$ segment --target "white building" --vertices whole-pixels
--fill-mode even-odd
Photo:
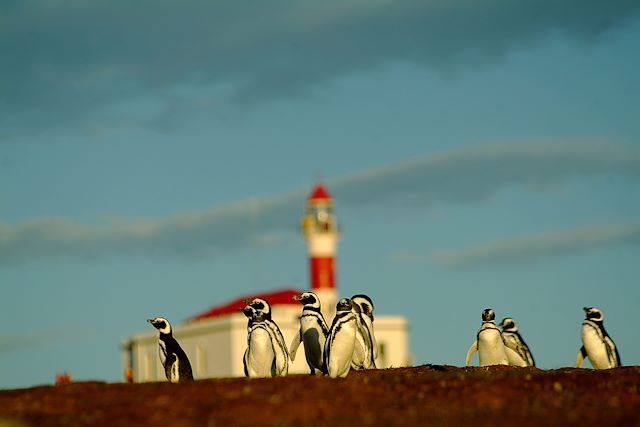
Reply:
[[[173,334],[189,357],[195,379],[243,376],[243,357],[247,344],[247,318],[240,312],[245,300],[262,297],[271,303],[273,320],[278,324],[288,346],[298,331],[302,306],[291,297],[303,291],[292,289],[286,289],[273,292],[247,295],[225,304],[214,307],[190,319],[182,325],[173,325]],[[310,287],[321,299],[323,312],[329,326],[335,313],[335,307],[338,297],[336,288],[334,271],[336,248],[339,235],[333,210],[333,201],[323,185],[317,185],[309,196],[302,222],[302,233],[308,243],[310,266]],[[126,338],[122,344],[125,375],[130,381],[141,382],[166,380],[158,356],[158,333],[154,328],[149,330]],[[405,366],[411,363],[409,349],[407,320],[401,316],[384,316],[374,312],[374,327],[379,350],[379,355],[376,364],[378,368]],[[290,363],[289,373],[310,373],[301,348],[294,363]]]

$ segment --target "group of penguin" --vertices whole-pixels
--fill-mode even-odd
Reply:
[[[495,312],[487,307],[482,313],[482,324],[476,335],[476,339],[470,347],[467,353],[465,363],[468,366],[474,353],[478,352],[480,366],[501,365],[508,365],[524,367],[536,365],[530,350],[519,332],[515,320],[509,317],[503,319],[498,327],[495,322]],[[576,356],[576,367],[581,367],[585,358],[588,358],[592,366],[596,369],[607,369],[621,366],[620,357],[616,346],[604,327],[604,316],[601,310],[595,307],[583,307],[586,317],[582,323],[581,332],[582,345]]]
[[[354,295],[351,299],[343,298],[338,301],[332,325],[328,327],[321,310],[320,300],[314,292],[304,292],[293,297],[303,305],[299,329],[288,349],[279,327],[272,318],[271,307],[266,299],[258,298],[248,301],[242,311],[248,319],[247,332],[247,347],[243,358],[244,372],[247,377],[258,378],[263,377],[286,376],[288,372],[289,359],[294,362],[299,344],[304,343],[305,356],[311,375],[324,374],[333,378],[346,376],[351,369],[374,369],[378,351],[373,325],[374,317],[374,306],[371,298],[363,294]],[[167,318],[158,317],[146,320],[159,331],[159,356],[167,378],[171,382],[184,382],[193,380],[192,370],[188,357],[172,334],[171,326]]]
[[[272,318],[271,307],[265,299],[257,298],[247,302],[242,312],[248,318],[247,333],[247,347],[243,359],[245,376],[253,378],[287,376],[290,358],[294,362],[299,345],[303,342],[306,360],[312,375],[321,374],[334,378],[347,376],[351,369],[376,369],[375,360],[379,354],[374,332],[373,302],[367,295],[360,294],[338,300],[336,314],[329,329],[321,312],[320,300],[314,292],[304,292],[293,297],[303,305],[299,329],[288,349],[279,328]],[[467,353],[465,363],[468,367],[474,353],[478,352],[480,366],[498,365],[535,366],[535,362],[530,350],[520,334],[515,320],[509,317],[503,319],[499,326],[495,324],[495,312],[487,307],[482,313],[482,324],[473,343]],[[595,307],[585,307],[586,318],[582,323],[581,333],[582,345],[576,357],[576,367],[581,367],[586,357],[595,369],[607,369],[621,366],[620,357],[615,344],[604,328],[602,311]],[[159,354],[167,379],[171,382],[184,382],[193,380],[191,365],[186,354],[173,336],[170,323],[163,316],[147,320],[159,331]]]
[[[243,312],[248,319],[247,347],[243,359],[245,376],[252,378],[286,376],[288,372],[288,360],[294,361],[300,343],[304,344],[305,356],[311,375],[324,374],[333,378],[346,376],[351,369],[366,369],[375,368],[375,359],[377,355],[377,345],[373,328],[373,302],[368,296],[361,294],[339,300],[336,307],[336,313],[330,329],[322,315],[320,301],[314,292],[305,292],[293,297],[303,305],[300,321],[300,327],[288,349],[278,325],[271,318],[271,308],[268,302],[260,297],[247,302]]]

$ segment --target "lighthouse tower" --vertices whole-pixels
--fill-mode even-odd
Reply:
[[[336,247],[339,235],[336,219],[333,213],[333,200],[324,185],[317,183],[307,200],[305,212],[302,221],[302,233],[308,244],[311,290],[317,294],[321,301],[322,310],[328,322],[334,317],[337,298],[335,283],[335,261]]]

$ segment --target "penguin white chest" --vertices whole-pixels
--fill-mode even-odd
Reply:
[[[480,366],[499,365],[508,365],[508,360],[500,331],[498,329],[488,328],[481,331],[478,335],[478,349]]]
[[[250,377],[270,377],[275,375],[275,355],[270,332],[264,327],[252,329],[249,340],[249,345],[247,350],[246,359],[247,370]]]
[[[356,321],[354,316],[349,320],[342,322],[332,338],[331,345],[329,349],[328,368],[330,376],[346,376],[349,371],[354,350],[356,335]]]
[[[595,369],[606,369],[611,367],[611,362],[610,362],[606,345],[600,332],[596,327],[588,324],[583,324],[582,329],[582,338],[583,344],[590,362]]]

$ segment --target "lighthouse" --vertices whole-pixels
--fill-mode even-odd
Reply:
[[[323,311],[328,321],[334,317],[337,298],[335,283],[335,259],[337,242],[339,238],[339,233],[335,216],[333,212],[333,200],[326,188],[323,184],[317,184],[313,189],[307,200],[301,226],[303,236],[307,242],[308,248],[310,283],[311,290],[317,294],[321,301]]]

